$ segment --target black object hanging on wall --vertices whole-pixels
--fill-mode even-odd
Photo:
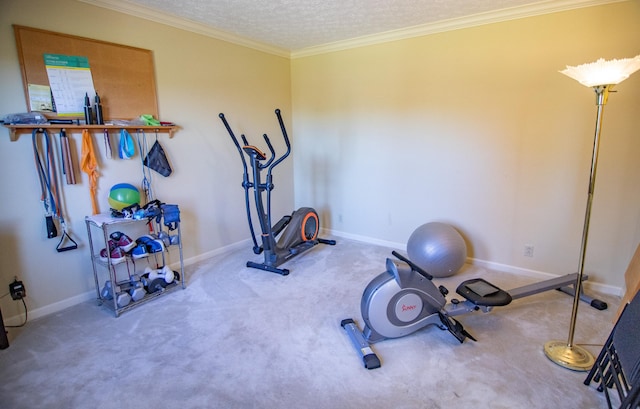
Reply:
[[[164,151],[157,138],[152,147],[149,151],[143,162],[145,166],[157,172],[163,176],[168,177],[172,173],[172,169]]]

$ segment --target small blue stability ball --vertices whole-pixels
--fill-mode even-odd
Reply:
[[[447,277],[452,275],[459,271],[466,261],[467,253],[466,243],[458,231],[448,224],[437,222],[431,222],[422,225],[415,230],[411,235],[407,243],[407,251],[409,259],[428,273],[435,277]]]

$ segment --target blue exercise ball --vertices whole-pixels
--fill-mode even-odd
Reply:
[[[421,225],[411,235],[407,243],[407,250],[408,258],[414,263],[430,274],[435,277],[447,277],[452,275],[459,271],[466,261],[467,253],[466,243],[457,230],[448,224],[437,222],[432,222]]]

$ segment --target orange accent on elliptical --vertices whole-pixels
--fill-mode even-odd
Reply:
[[[301,232],[300,230],[302,240],[305,241],[315,240],[318,234],[319,226],[318,216],[313,212],[308,212],[303,219],[302,223],[301,224]],[[314,218],[316,223],[316,228],[313,236],[311,239],[307,239],[305,235],[305,231],[304,227],[305,227],[307,221],[310,217]]]

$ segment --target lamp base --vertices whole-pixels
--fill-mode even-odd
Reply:
[[[563,367],[576,371],[589,371],[595,362],[595,358],[589,351],[582,347],[574,345],[570,347],[566,341],[550,341],[544,344],[545,355],[553,362]]]

